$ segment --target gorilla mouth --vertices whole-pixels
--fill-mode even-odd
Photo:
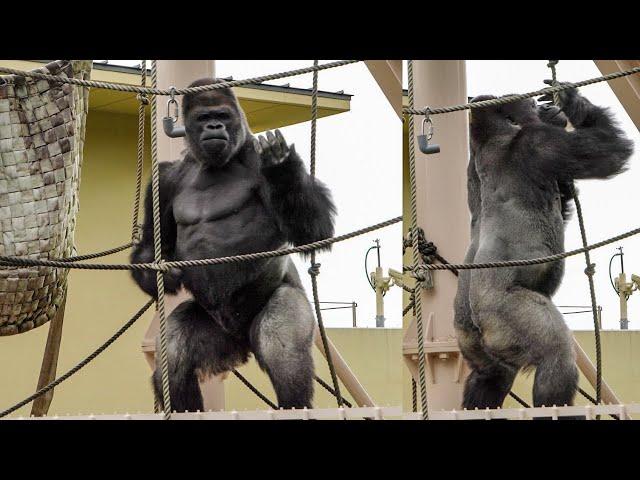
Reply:
[[[201,138],[201,141],[205,142],[216,141],[221,141],[228,142],[228,136],[226,133],[222,132],[211,132],[209,133],[204,133]]]

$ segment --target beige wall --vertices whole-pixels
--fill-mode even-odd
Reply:
[[[135,187],[137,132],[137,116],[91,111],[88,117],[76,242],[80,254],[108,249],[130,241],[132,207]],[[153,403],[149,381],[150,370],[140,351],[140,342],[152,316],[151,310],[103,354],[56,389],[49,413],[100,413],[152,411]],[[58,374],[65,372],[108,338],[146,302],[147,298],[135,285],[126,271],[89,271],[71,270],[69,289],[58,370]],[[400,330],[330,329],[329,335],[376,401],[383,405],[398,405],[401,400]],[[10,406],[34,392],[49,326],[43,326],[26,333],[0,339],[0,409]],[[226,383],[227,409],[263,408],[262,402],[231,376]],[[266,377],[252,361],[242,372],[271,398],[276,399]],[[326,407],[335,405],[327,393],[318,386],[315,406]],[[318,374],[330,384],[330,378],[324,360],[317,354]],[[112,263],[127,263],[128,252],[101,259]],[[28,414],[32,406],[27,405],[14,414]],[[145,170],[145,185],[149,170],[148,161]]]

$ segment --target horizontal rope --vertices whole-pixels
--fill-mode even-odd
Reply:
[[[0,256],[0,266],[30,266],[53,267],[67,269],[102,270],[155,270],[173,268],[181,268],[231,263],[270,258],[311,251],[383,228],[402,221],[402,215],[383,222],[343,235],[322,240],[301,246],[284,249],[225,257],[194,260],[164,262],[160,265],[153,263],[125,264],[87,264],[67,261],[63,259],[49,260],[20,258],[22,257]]]
[[[492,106],[496,106],[542,95],[549,93],[554,93],[573,88],[576,88],[640,73],[640,67],[636,67],[632,69],[621,71],[598,77],[573,83],[569,82],[523,94],[507,95],[494,99],[490,99],[477,102],[461,104],[454,106],[435,108],[416,109],[407,107],[403,109],[403,113],[414,115],[435,115]]]
[[[514,267],[529,266],[557,261],[565,258],[596,249],[640,233],[640,227],[600,242],[573,250],[548,256],[531,259],[479,263],[459,264],[421,264],[418,269],[429,270],[459,270],[480,269],[493,268]]]
[[[145,304],[141,309],[112,336],[92,353],[63,375],[56,379],[25,399],[19,402],[13,406],[1,412],[0,413],[0,418],[4,417],[51,390],[74,374],[93,360],[107,348],[129,328],[156,302],[152,299]]]
[[[89,254],[64,258],[58,260],[65,262],[70,262],[81,261],[110,255],[126,250],[130,248],[134,245],[133,242],[128,242],[130,243],[124,245],[100,252]]]
[[[251,78],[239,80],[235,80],[200,86],[172,90],[147,87],[73,78],[30,71],[25,71],[4,67],[0,67],[0,73],[9,74],[57,82],[65,84],[71,84],[86,87],[104,89],[149,95],[173,95],[178,96],[193,93],[198,93],[216,90],[251,84],[258,84],[267,81],[294,76],[339,67],[350,64],[359,62],[362,60],[343,60],[319,65]]]

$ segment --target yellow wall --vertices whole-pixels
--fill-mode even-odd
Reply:
[[[88,116],[76,241],[79,254],[104,250],[130,241],[132,208],[135,189],[137,134],[137,116],[91,111]],[[56,389],[49,414],[82,413],[100,413],[152,411],[153,401],[149,382],[150,370],[140,350],[140,342],[154,313],[150,311],[104,353]],[[69,279],[69,294],[65,315],[58,374],[65,372],[108,338],[146,302],[147,298],[135,285],[126,271],[90,271],[72,270]],[[328,334],[375,400],[382,405],[397,405],[401,402],[400,377],[400,330],[382,329],[329,329]],[[36,387],[48,326],[43,326],[23,334],[0,338],[0,410],[32,394]],[[265,407],[234,376],[226,382],[227,408],[244,409]],[[242,372],[271,398],[276,399],[266,378],[252,361]],[[316,406],[327,407],[336,405],[324,390],[317,386]],[[316,356],[317,373],[330,384],[330,379],[324,360]],[[101,259],[111,263],[127,263],[128,251]],[[18,410],[14,415],[29,414],[31,405]],[[145,185],[148,177],[149,166],[147,157]]]

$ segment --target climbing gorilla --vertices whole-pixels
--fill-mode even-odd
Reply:
[[[187,149],[181,161],[160,163],[160,195],[162,254],[164,260],[189,260],[245,254],[278,249],[288,244],[301,245],[333,236],[335,209],[329,190],[319,181],[310,177],[293,145],[288,146],[280,131],[255,139],[234,94],[229,88],[184,95],[183,108]],[[203,411],[203,402],[198,383],[198,376],[228,371],[246,362],[251,352],[271,379],[280,408],[311,407],[314,370],[311,352],[314,330],[314,317],[295,266],[288,256],[274,258],[172,270],[164,274],[165,291],[173,294],[183,285],[195,298],[179,305],[167,318],[169,379],[172,408],[177,411]],[[154,256],[151,186],[146,192],[144,225],[141,240],[131,255],[131,263],[153,262]],[[155,271],[133,271],[133,278],[146,293],[157,299]],[[156,399],[162,404],[161,370],[157,361],[153,381]],[[216,79],[203,79],[192,82],[191,87],[220,82]]]
[[[560,108],[528,100],[473,110],[470,128],[471,157],[468,169],[468,198],[471,215],[471,242],[465,258],[465,263],[474,263],[542,257],[564,251],[564,225],[570,217],[573,179],[609,178],[623,171],[632,152],[632,144],[616,126],[608,111],[592,104],[574,89],[560,92]],[[460,271],[455,307],[455,327],[461,352],[472,370],[464,387],[463,404],[465,408],[495,408],[501,406],[519,370],[535,368],[533,406],[572,404],[577,387],[578,377],[571,334],[550,298],[559,287],[564,271],[564,263],[560,261],[533,266]],[[496,97],[482,96],[474,98],[474,102]],[[570,132],[565,130],[568,120],[575,129]]]

